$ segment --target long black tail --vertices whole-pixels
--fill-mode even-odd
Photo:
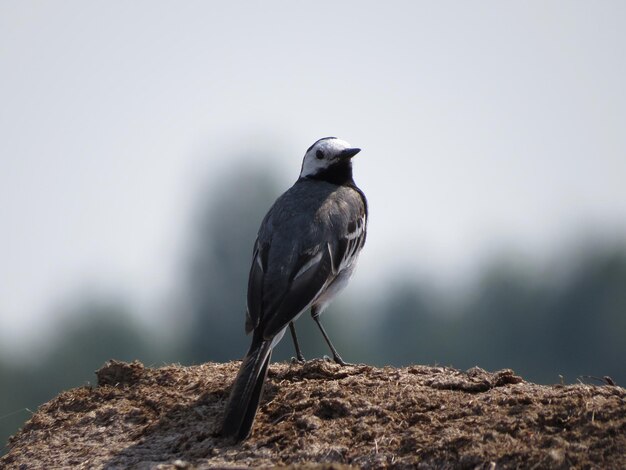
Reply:
[[[261,340],[254,338],[252,344],[243,361],[232,387],[223,422],[221,432],[222,437],[231,438],[238,442],[247,438],[250,434],[263,388],[271,355],[271,341]]]

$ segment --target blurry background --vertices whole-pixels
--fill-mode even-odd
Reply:
[[[107,359],[139,360],[154,367],[170,361],[191,364],[241,358],[250,340],[243,333],[246,283],[253,241],[260,221],[274,199],[296,180],[305,149],[318,138],[334,134],[364,149],[355,162],[355,179],[370,199],[369,237],[353,282],[323,318],[345,360],[378,364],[439,364],[457,367],[512,368],[527,379],[543,383],[570,382],[608,375],[626,385],[626,167],[626,4],[622,2],[376,2],[96,2],[1,2],[0,6],[0,440],[3,444],[39,405],[65,389],[93,382],[93,372]],[[323,340],[307,315],[297,322],[307,358],[327,354]],[[283,361],[293,354],[287,338],[274,357]]]

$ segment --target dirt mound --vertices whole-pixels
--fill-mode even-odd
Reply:
[[[339,468],[346,465],[374,468],[383,466],[433,468],[571,468],[626,468],[626,389],[612,385],[567,385],[542,386],[525,382],[508,369],[491,374],[476,367],[465,372],[443,367],[376,368],[363,365],[342,367],[319,359],[303,364],[273,364],[251,439],[237,445],[229,445],[216,435],[229,387],[240,363],[208,364],[193,367],[171,366],[151,370],[136,362],[131,364],[111,361],[98,371],[98,387],[81,387],[63,393],[39,409],[9,444],[10,452],[0,460],[0,468],[199,468],[292,465],[302,468]]]

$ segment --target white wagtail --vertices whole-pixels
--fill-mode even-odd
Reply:
[[[335,295],[345,287],[355,267],[359,253],[365,243],[368,211],[365,195],[355,184],[352,173],[352,159],[360,150],[335,137],[326,137],[317,141],[306,151],[299,178],[293,186],[278,198],[262,221],[254,248],[247,293],[246,333],[253,333],[252,342],[233,384],[221,431],[222,436],[240,441],[249,436],[259,403],[273,347],[280,341],[289,325],[298,361],[305,361],[299,347],[293,322],[305,311],[311,307],[311,313],[331,351],[335,362],[345,365],[322,326],[319,317]]]

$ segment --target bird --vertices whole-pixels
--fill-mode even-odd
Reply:
[[[298,180],[275,201],[262,221],[255,240],[248,284],[245,332],[252,335],[252,341],[231,388],[220,432],[222,437],[239,442],[249,437],[259,404],[272,352],[289,326],[298,362],[305,362],[298,343],[294,322],[309,309],[327,344],[336,363],[347,365],[334,347],[320,321],[320,316],[332,300],[347,284],[355,268],[357,260],[366,240],[368,216],[368,204],[364,192],[354,183],[352,160],[361,150],[336,137],[323,137],[312,144],[305,153]]]

